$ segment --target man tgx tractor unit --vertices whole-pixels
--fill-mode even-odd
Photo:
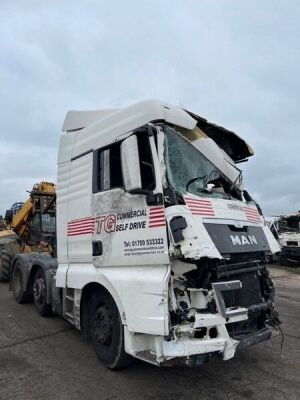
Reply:
[[[63,126],[58,158],[57,205],[57,260],[48,254],[22,254],[14,257],[11,286],[18,303],[32,297],[40,314],[58,313],[81,330],[84,337],[90,339],[98,356],[105,366],[112,369],[124,366],[132,356],[157,365],[169,365],[184,363],[190,366],[200,365],[214,355],[226,360],[233,357],[236,351],[270,338],[279,322],[274,306],[274,287],[266,267],[266,258],[279,250],[279,246],[265,223],[260,209],[243,188],[242,171],[236,166],[254,153],[247,143],[234,133],[181,108],[161,101],[147,100],[123,109],[68,113]]]

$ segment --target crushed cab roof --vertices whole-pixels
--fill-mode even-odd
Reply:
[[[210,122],[191,111],[187,110],[182,107],[176,106],[164,101],[156,100],[145,100],[123,108],[118,108],[84,111],[77,111],[73,110],[68,112],[65,118],[62,129],[65,132],[72,132],[81,130],[95,124],[99,123],[105,120],[108,124],[114,119],[120,119],[127,120],[132,119],[136,115],[138,120],[148,122],[154,122],[163,120],[175,125],[184,126],[189,129],[193,129],[196,124],[206,135],[212,139],[236,162],[242,161],[253,155],[254,153],[250,145],[234,132],[223,127]]]
[[[212,139],[236,162],[242,161],[255,154],[250,145],[238,135],[234,132],[227,129],[214,123],[210,122],[204,118],[199,116],[196,114],[187,110],[186,110],[193,118],[197,120],[197,125],[206,135]]]

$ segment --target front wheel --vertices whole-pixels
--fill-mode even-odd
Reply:
[[[40,267],[36,272],[35,274],[33,286],[34,303],[39,314],[44,317],[51,315],[52,312],[51,305],[47,303],[47,287],[46,280],[44,272]]]
[[[110,369],[119,369],[126,366],[130,361],[130,356],[124,352],[124,339],[122,322],[116,305],[113,299],[107,292],[101,291],[97,291],[92,294],[90,313],[90,319],[91,339],[95,350],[98,357],[105,366]]]

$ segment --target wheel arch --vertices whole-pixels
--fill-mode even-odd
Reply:
[[[125,314],[124,309],[119,296],[113,286],[109,284],[109,282],[106,283],[102,282],[101,283],[93,281],[88,283],[82,288],[80,304],[80,326],[83,337],[87,340],[90,339],[89,312],[91,296],[94,291],[103,291],[111,296],[116,305],[123,325],[125,324]]]

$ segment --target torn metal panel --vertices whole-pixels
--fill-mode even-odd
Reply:
[[[205,134],[216,142],[219,147],[220,147],[236,162],[244,160],[253,155],[254,155],[254,151],[249,144],[235,133],[234,132],[212,123],[190,111],[186,110],[191,116],[197,120],[197,125]]]
[[[222,259],[222,257],[206,230],[204,226],[200,221],[196,221],[186,206],[179,205],[177,206],[173,206],[166,208],[165,212],[168,223],[175,217],[184,217],[187,223],[187,227],[182,232],[184,239],[178,243],[175,243],[174,239],[171,234],[170,251],[171,255],[183,256],[184,258],[197,260],[203,257]]]
[[[188,129],[193,129],[196,124],[196,120],[181,108],[163,101],[153,100],[146,100],[118,110],[103,117],[98,119],[84,128],[77,131],[76,144],[73,148],[72,158],[77,156],[93,149],[102,147],[122,138],[127,135],[130,135],[132,131],[149,123],[158,121],[162,121]],[[79,126],[84,123],[79,123]]]
[[[238,180],[241,173],[240,169],[236,167],[234,162],[212,139],[208,138],[202,138],[192,143],[201,153],[205,155],[207,159],[213,163],[232,183],[236,183],[238,187],[242,190],[242,180]]]
[[[229,181],[236,183],[242,190],[242,180],[238,180],[241,173],[240,169],[237,168],[234,161],[222,147],[218,146],[214,140],[208,136],[200,129],[196,126],[193,130],[188,130],[183,128],[177,127],[177,131],[179,132],[188,140],[213,164],[226,176],[231,180]]]

